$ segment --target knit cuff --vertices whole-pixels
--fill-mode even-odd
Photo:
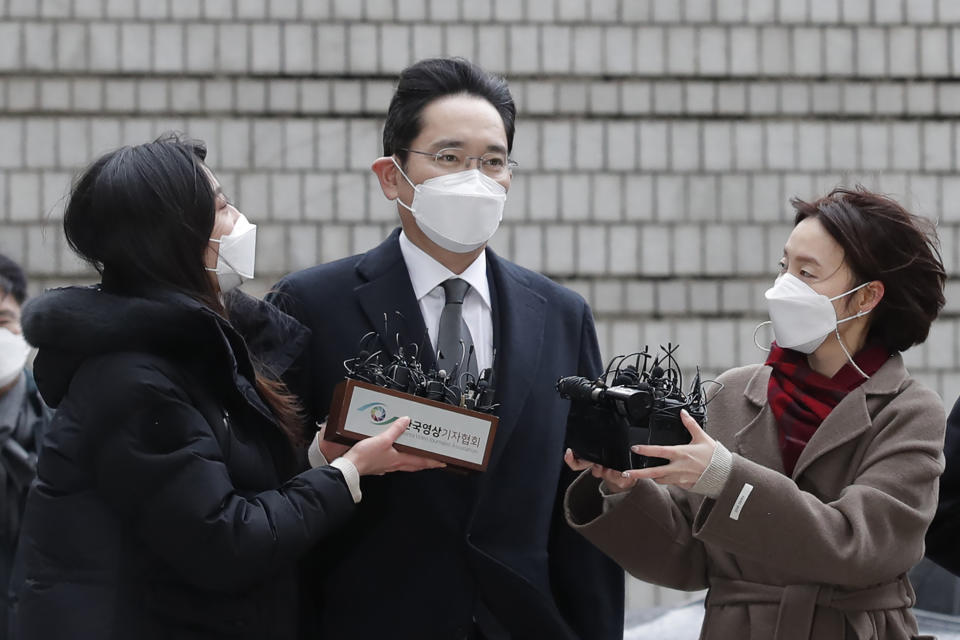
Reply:
[[[720,442],[716,442],[716,447],[709,464],[690,491],[697,494],[712,498],[719,496],[723,489],[731,472],[733,460],[733,456]]]
[[[360,476],[354,464],[346,458],[340,457],[331,462],[330,466],[340,470],[346,482],[348,488],[355,504],[360,502],[362,498],[359,482],[360,482]]]
[[[329,464],[319,447],[320,433],[319,430],[308,449],[308,461],[312,469]]]
[[[611,491],[604,481],[600,481],[598,488],[599,492],[603,500],[602,510],[603,514],[612,509],[617,505],[630,493],[629,489],[624,491],[616,492]]]

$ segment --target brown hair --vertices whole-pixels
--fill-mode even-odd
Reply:
[[[293,395],[282,381],[273,377],[269,377],[257,371],[255,378],[255,387],[260,396],[269,406],[281,430],[294,449],[298,448],[306,444],[303,427],[304,417],[302,407],[297,397]]]
[[[892,352],[898,352],[925,341],[932,323],[946,302],[943,293],[946,275],[938,248],[939,243],[934,226],[930,221],[910,213],[888,196],[871,192],[858,185],[855,189],[836,188],[826,196],[809,203],[796,198],[790,201],[796,212],[794,224],[808,218],[816,218],[844,251],[844,259],[859,284],[876,280],[882,281],[885,288],[884,296],[872,312],[868,340],[879,341]]]

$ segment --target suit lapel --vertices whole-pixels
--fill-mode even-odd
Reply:
[[[365,281],[353,290],[372,327],[382,336],[384,348],[392,355],[397,355],[399,334],[399,344],[406,346],[412,343],[423,349],[418,355],[425,368],[435,367],[435,360],[418,303],[415,298],[410,279],[398,242],[399,229],[397,229],[379,246],[369,251],[357,265],[357,271]]]
[[[491,475],[517,425],[517,421],[537,374],[543,345],[546,299],[531,288],[523,276],[488,249],[487,254],[489,279],[495,296],[493,309],[496,357],[495,370],[496,397],[499,405],[497,412],[499,422],[489,465],[486,474]]]

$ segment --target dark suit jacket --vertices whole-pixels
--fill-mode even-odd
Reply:
[[[945,469],[940,479],[938,509],[925,538],[927,557],[956,575],[960,576],[960,399],[958,399],[947,419],[944,449]]]
[[[491,288],[496,356],[495,369],[499,424],[487,472],[469,477],[441,470],[363,478],[363,500],[352,523],[317,551],[318,564],[310,569],[315,599],[305,605],[320,638],[459,638],[477,613],[480,601],[515,638],[622,638],[624,596],[622,571],[563,523],[559,500],[571,478],[562,462],[568,402],[560,400],[553,386],[560,376],[575,374],[594,376],[602,369],[590,308],[580,296],[533,272],[501,259],[487,248],[488,278]],[[367,253],[292,274],[282,280],[268,298],[313,330],[312,340],[287,382],[303,400],[312,423],[327,415],[333,387],[344,378],[344,360],[357,354],[361,336],[374,329],[383,334],[385,312],[390,335],[401,332],[406,343],[425,341],[426,330],[402,255],[396,229],[386,241]],[[424,349],[426,365],[433,359]]]

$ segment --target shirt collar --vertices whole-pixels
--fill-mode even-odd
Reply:
[[[402,231],[399,235],[399,244],[411,281],[416,299],[419,301],[443,282],[451,278],[459,277],[466,281],[481,297],[487,308],[491,308],[489,287],[487,277],[485,250],[481,252],[473,262],[460,274],[455,274],[417,246]]]

